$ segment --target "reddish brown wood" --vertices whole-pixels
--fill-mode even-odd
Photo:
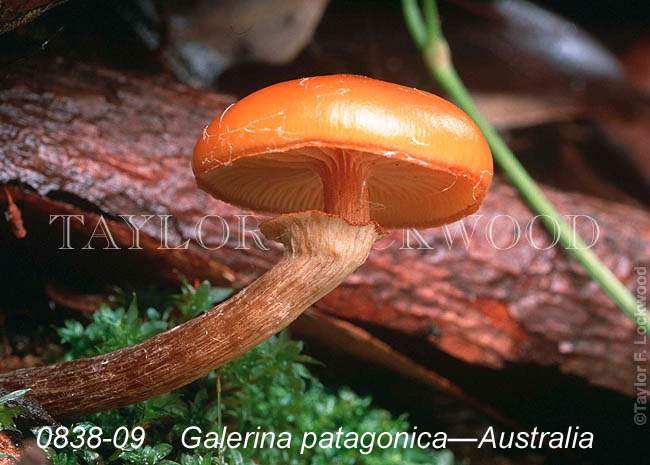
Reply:
[[[67,278],[98,276],[96,280],[173,278],[173,267],[192,277],[207,277],[218,283],[253,280],[279,258],[279,248],[269,244],[270,252],[255,247],[253,233],[246,233],[248,250],[235,249],[242,238],[237,228],[242,211],[212,199],[196,188],[188,163],[192,148],[203,127],[219,113],[231,99],[216,94],[189,89],[158,76],[136,75],[62,62],[44,62],[9,69],[0,94],[0,182],[22,186],[11,191],[29,232],[25,240],[43,259],[45,271],[65,269]],[[497,179],[481,210],[471,245],[465,248],[457,236],[455,246],[448,248],[443,228],[421,233],[432,249],[400,250],[401,232],[394,233],[395,244],[372,252],[366,265],[316,305],[319,310],[347,319],[391,330],[431,346],[431,354],[418,351],[417,360],[430,367],[434,348],[465,362],[499,370],[507,364],[557,367],[562,372],[629,395],[633,392],[635,327],[567,254],[559,249],[537,250],[524,239],[507,251],[494,248],[485,237],[489,220],[497,215],[511,215],[521,227],[523,237],[532,214],[509,185]],[[547,189],[550,199],[566,214],[590,215],[599,222],[601,236],[594,250],[631,289],[635,290],[635,267],[650,264],[650,218],[647,212],[619,204]],[[170,246],[194,236],[196,224],[204,214],[220,214],[232,228],[228,242],[220,249],[208,251],[192,240],[188,250],[159,250],[160,222],[146,224],[143,230],[148,235],[142,251],[126,250],[131,241],[131,230],[115,221],[118,214],[169,214]],[[101,213],[107,215],[109,226],[125,251],[81,251]],[[73,225],[77,251],[60,251],[61,223],[48,224],[49,215],[67,212],[86,213],[85,226]],[[220,245],[224,225],[217,221],[205,221],[202,235],[208,245]],[[502,230],[510,225],[503,219],[494,225],[494,236],[503,247],[508,241]],[[537,221],[531,233],[540,246],[548,239]],[[578,230],[588,236],[592,227],[583,221]],[[246,221],[252,227],[261,217],[250,217]],[[17,244],[5,230],[1,236]],[[476,218],[464,222],[470,230]],[[0,205],[7,205],[0,191]],[[106,245],[97,238],[96,247]]]
[[[452,382],[446,378],[414,362],[365,330],[348,322],[314,309],[310,309],[304,312],[291,326],[293,334],[332,350],[341,352],[358,360],[387,369],[402,376],[406,379],[426,386],[434,390],[454,396],[462,402],[473,407],[502,424],[517,427],[516,423],[478,400],[468,395]]]

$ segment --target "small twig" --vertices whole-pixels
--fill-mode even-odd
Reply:
[[[606,265],[592,252],[543,193],[520,162],[480,111],[454,68],[447,42],[442,34],[435,0],[423,0],[424,20],[417,0],[402,0],[405,20],[415,42],[422,51],[424,60],[436,80],[456,103],[461,108],[469,115],[480,128],[489,144],[494,158],[534,212],[538,214],[549,231],[559,237],[558,242],[579,262],[589,274],[614,301],[620,309],[646,331],[650,329],[646,310],[642,305],[637,306],[637,301],[633,294],[623,285]]]
[[[17,239],[21,239],[25,237],[27,233],[24,227],[21,213],[19,209],[14,202],[13,198],[8,188],[5,185],[4,190],[7,199],[8,207],[5,213],[6,219],[10,223],[13,233]]]

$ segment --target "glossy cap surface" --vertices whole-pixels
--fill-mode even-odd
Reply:
[[[261,212],[283,213],[323,209],[323,188],[320,173],[323,168],[340,162],[341,157],[354,157],[356,163],[364,163],[367,176],[371,218],[385,227],[427,227],[449,223],[477,210],[489,187],[493,169],[491,152],[479,129],[465,113],[444,99],[423,91],[359,76],[334,75],[308,78],[280,83],[255,92],[229,107],[205,129],[194,150],[193,169],[199,186],[214,196],[230,203]]]

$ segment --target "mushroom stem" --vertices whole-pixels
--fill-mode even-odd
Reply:
[[[367,168],[365,163],[350,154],[344,153],[343,149],[333,161],[333,163],[322,169],[320,173],[323,185],[324,211],[344,218],[353,224],[367,224],[370,220],[367,181]]]
[[[132,346],[96,357],[64,362],[45,367],[24,369],[0,375],[0,386],[9,390],[31,388],[30,396],[34,396],[50,414],[60,417],[74,417],[110,409],[141,401],[183,386],[243,354],[287,326],[307,308],[333,289],[365,261],[373,244],[383,233],[376,224],[352,225],[341,218],[313,211],[281,216],[263,224],[261,229],[267,238],[285,244],[284,258],[270,270],[232,298],[193,320]]]

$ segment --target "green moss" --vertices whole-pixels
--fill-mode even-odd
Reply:
[[[307,365],[316,362],[302,353],[302,342],[290,340],[287,332],[283,332],[215,372],[177,391],[133,405],[89,416],[66,426],[89,428],[100,425],[103,437],[112,437],[117,428],[143,426],[146,430],[146,444],[138,449],[115,450],[113,446],[103,444],[96,449],[48,449],[54,465],[122,463],[126,464],[169,465],[257,464],[272,465],[369,465],[454,464],[451,453],[409,448],[375,449],[372,453],[364,454],[358,449],[323,449],[316,447],[300,454],[300,444],[304,431],[322,432],[335,431],[340,427],[346,432],[402,432],[410,428],[405,416],[394,417],[386,411],[373,406],[370,398],[358,396],[348,388],[333,393],[326,388],[309,372]],[[92,356],[133,344],[188,320],[207,310],[230,294],[230,290],[211,288],[206,281],[195,288],[184,281],[180,294],[154,299],[159,308],[147,307],[143,293],[138,306],[134,295],[129,304],[115,309],[105,306],[93,315],[92,321],[85,325],[77,321],[67,321],[58,333],[68,349],[64,359]],[[185,449],[180,442],[182,433],[188,426],[198,426],[203,432],[214,431],[220,433],[222,426],[241,433],[252,431],[291,432],[291,447],[238,448],[225,450]],[[218,397],[217,377],[222,390]]]

